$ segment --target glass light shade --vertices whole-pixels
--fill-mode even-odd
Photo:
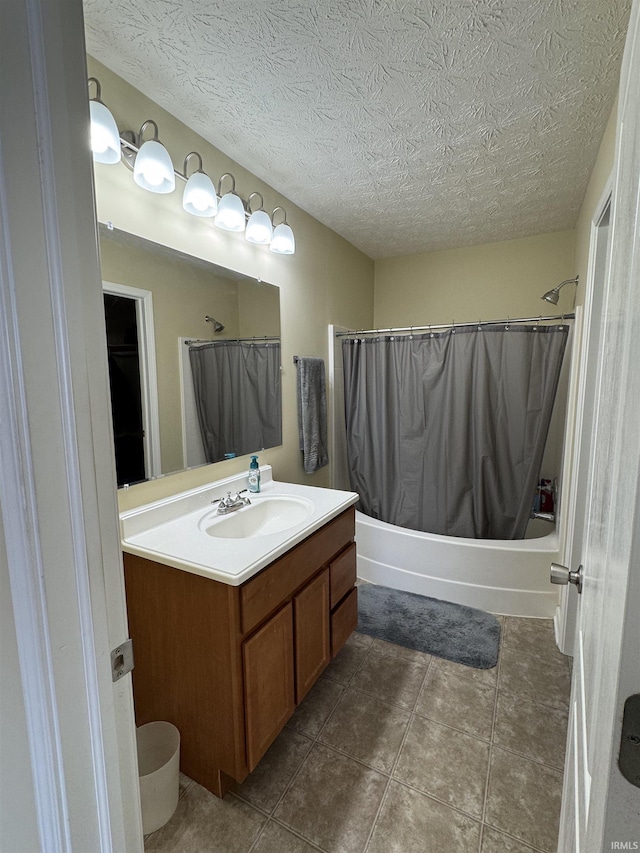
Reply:
[[[175,188],[175,176],[171,159],[169,154],[164,146],[156,140],[145,141],[136,156],[134,168],[134,181],[143,188],[154,193],[171,193]]]
[[[295,253],[295,241],[293,232],[290,226],[284,222],[275,227],[270,247],[270,251],[276,253],[290,255]]]
[[[91,149],[93,153],[93,157],[96,162],[107,164],[114,164],[119,162],[121,158],[121,150],[119,132],[114,117],[104,104],[96,100],[90,100],[91,136]]]
[[[268,214],[263,210],[257,210],[251,214],[246,226],[246,230],[245,237],[247,241],[258,244],[267,245],[271,242],[273,231],[272,223]]]
[[[216,226],[222,229],[234,232],[243,232],[246,224],[244,206],[241,198],[232,192],[227,192],[221,199],[218,206],[218,210],[214,222]]]
[[[212,182],[208,175],[199,171],[193,173],[189,178],[184,189],[183,200],[183,206],[184,210],[193,215],[203,217],[214,217],[218,208],[216,192]]]

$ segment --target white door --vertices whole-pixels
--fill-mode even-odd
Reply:
[[[3,596],[3,635],[16,650],[16,661],[0,655],[0,689],[15,696],[11,720],[2,719],[2,747],[7,747],[12,760],[0,762],[0,850],[38,850],[47,853],[126,853],[143,850],[131,674],[112,682],[110,652],[128,636],[119,538],[106,363],[106,350],[89,145],[86,64],[81,0],[2,0],[0,34],[0,143],[0,507],[5,543],[0,558],[0,580],[9,582],[10,596]],[[7,764],[16,776],[7,778]]]
[[[622,73],[607,267],[604,277],[597,374],[584,403],[586,411],[593,408],[592,425],[585,424],[586,431],[591,430],[590,452],[578,471],[578,486],[587,489],[583,528],[575,531],[572,570],[582,564],[583,589],[579,601],[578,624],[575,648],[569,734],[559,849],[564,853],[597,853],[618,849],[640,849],[640,790],[624,779],[617,766],[623,704],[629,694],[640,692],[638,616],[640,609],[640,543],[638,513],[640,506],[640,265],[640,106],[637,82],[640,78],[640,4],[635,0],[632,12]]]

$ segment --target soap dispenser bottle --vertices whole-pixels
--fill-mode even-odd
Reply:
[[[248,475],[248,486],[249,492],[254,493],[260,492],[260,471],[258,463],[258,456],[252,455]]]

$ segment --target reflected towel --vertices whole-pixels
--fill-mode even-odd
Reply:
[[[310,474],[328,464],[327,439],[327,416],[324,360],[320,358],[300,357],[297,360],[297,399],[300,448],[302,452],[305,473]]]

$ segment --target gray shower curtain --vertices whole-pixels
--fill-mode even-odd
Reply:
[[[427,532],[472,538],[523,539],[532,505],[567,338],[567,326],[509,326],[464,327],[442,333],[343,340],[347,450],[351,487],[360,494],[360,508],[368,515],[396,525]]]
[[[250,342],[229,340],[203,345],[190,345],[189,350],[198,418],[207,463],[218,461],[231,454],[238,456],[282,444],[281,417],[280,342]]]

